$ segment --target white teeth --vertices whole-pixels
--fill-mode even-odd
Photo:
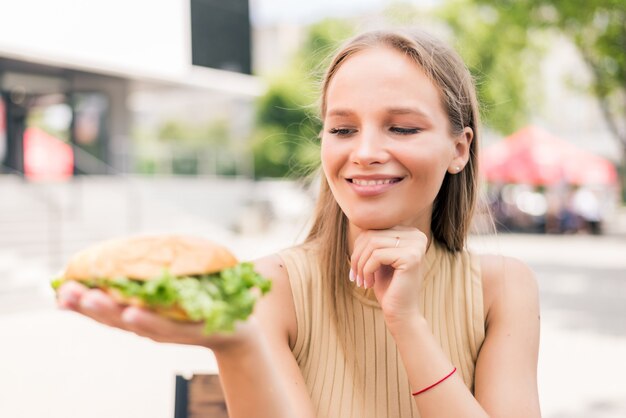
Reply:
[[[364,186],[371,186],[388,184],[392,182],[393,181],[392,179],[376,180],[370,180],[352,179],[352,182],[357,185]]]

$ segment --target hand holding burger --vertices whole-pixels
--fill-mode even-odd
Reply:
[[[229,250],[206,239],[186,236],[167,235],[163,236],[130,237],[107,241],[88,248],[74,255],[70,260],[62,275],[52,283],[59,294],[59,305],[81,311],[80,300],[87,293],[91,293],[91,304],[99,304],[101,314],[82,312],[104,323],[128,329],[121,323],[124,307],[131,306],[147,309],[160,316],[182,322],[203,323],[204,334],[233,331],[236,322],[246,320],[251,313],[258,297],[271,289],[271,282],[254,271],[251,263],[239,263]]]

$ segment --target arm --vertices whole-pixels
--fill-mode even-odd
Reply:
[[[496,269],[493,263],[483,262],[483,287],[487,320],[487,333],[477,360],[474,397],[457,373],[426,392],[414,397],[416,405],[422,418],[457,416],[468,417],[504,416],[509,417],[539,417],[536,375],[539,332],[537,287],[532,273],[520,262],[507,259],[499,264],[505,268]],[[396,343],[413,391],[418,391],[435,383],[452,371],[454,367],[436,340],[421,313],[417,302],[422,279],[422,264],[427,245],[427,237],[416,228],[396,227],[388,230],[362,232],[356,240],[351,263],[358,284],[364,282],[366,287],[373,287],[382,308],[386,323]]]
[[[540,417],[540,411],[537,384],[537,372],[540,319],[538,288],[532,271],[522,262],[509,258],[483,256],[482,263],[484,292],[485,297],[487,334],[479,355],[476,368],[475,389],[475,396],[483,406],[495,416],[520,417]]]
[[[415,397],[415,402],[423,418],[449,416],[480,417],[540,417],[537,387],[537,364],[539,337],[539,313],[537,285],[531,271],[522,263],[516,260],[499,258],[502,268],[496,269],[495,258],[483,258],[483,278],[487,317],[487,330],[485,339],[478,358],[475,375],[475,399],[457,374],[432,389]],[[393,327],[392,331],[408,373],[412,387],[417,389],[426,387],[440,379],[454,368],[440,348],[424,319],[419,317]]]
[[[157,341],[203,346],[213,350],[220,370],[220,376],[231,418],[260,417],[274,418],[313,417],[313,410],[298,366],[289,348],[290,331],[295,325],[295,312],[286,270],[281,267],[279,258],[275,256],[260,260],[255,263],[256,271],[273,280],[273,290],[257,302],[254,315],[247,321],[239,324],[235,333],[231,335],[214,335],[207,337],[202,334],[202,324],[189,324],[172,321],[145,310],[120,305],[102,291],[88,289],[74,282],[65,283],[59,291],[59,305],[80,313],[107,325],[117,327]]]
[[[281,383],[276,385],[271,394],[272,402],[292,406],[290,415],[285,408],[283,415],[267,414],[268,417],[287,417],[314,418],[313,407],[301,373],[297,363],[290,349],[290,341],[295,341],[297,329],[293,299],[287,271],[279,257],[275,255],[254,261],[255,270],[264,276],[272,278],[272,291],[257,302],[254,315],[264,338],[265,358],[259,358],[257,353],[249,352],[247,356],[236,355],[232,353],[218,357],[221,379],[231,417],[259,417],[260,405],[252,401],[248,396],[242,397],[242,393],[246,393],[270,386],[272,382]],[[262,367],[263,371],[259,370],[259,361],[263,361]],[[256,381],[251,381],[251,376]]]

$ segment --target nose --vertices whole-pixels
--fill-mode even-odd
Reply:
[[[359,135],[354,142],[354,147],[352,152],[351,159],[354,164],[365,166],[375,164],[381,164],[385,162],[390,158],[386,148],[384,137],[372,129],[362,129]]]

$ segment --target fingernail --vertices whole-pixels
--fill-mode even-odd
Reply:
[[[126,323],[131,323],[135,321],[136,315],[133,309],[127,308],[122,313],[122,317],[121,315],[122,320]]]
[[[363,285],[364,289],[368,289],[368,285],[367,282],[364,281]]]
[[[64,305],[67,307],[75,305],[78,303],[78,299],[76,295],[72,292],[67,292],[67,291],[59,294],[59,301]]]
[[[80,305],[83,309],[90,310],[96,310],[97,308],[97,303],[96,303],[88,297],[83,297],[80,303]]]
[[[354,274],[352,270],[353,269],[350,269],[349,274],[349,280],[352,282],[356,281],[355,280]]]
[[[58,299],[57,305],[60,309],[69,310],[73,310],[73,307],[74,305],[70,303],[65,299],[61,298]]]
[[[360,287],[361,287],[363,283],[363,282],[360,276],[358,275],[356,276],[357,286]]]

